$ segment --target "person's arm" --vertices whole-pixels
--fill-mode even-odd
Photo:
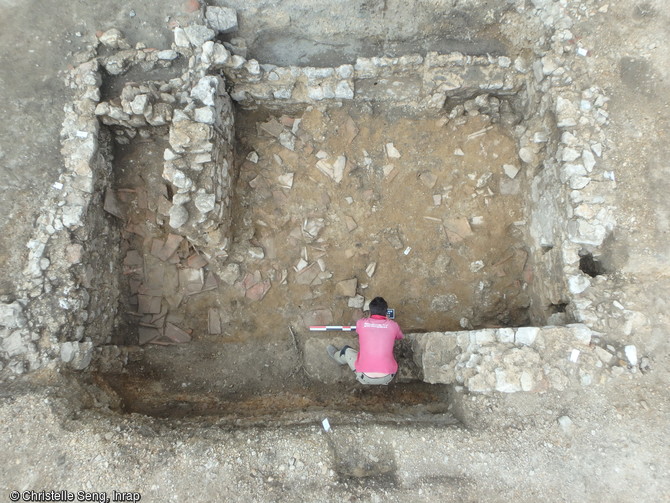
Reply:
[[[396,323],[397,332],[396,335],[395,339],[398,340],[403,339],[404,337],[404,335],[401,330],[398,324]]]

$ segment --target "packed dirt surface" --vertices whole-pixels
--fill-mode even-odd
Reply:
[[[379,294],[388,301],[403,329],[408,332],[459,329],[462,317],[475,326],[519,326],[528,322],[525,312],[528,302],[523,293],[522,272],[527,258],[515,227],[524,217],[520,180],[511,183],[502,166],[519,164],[513,144],[502,126],[473,118],[456,125],[434,117],[409,117],[403,112],[344,107],[322,110],[312,109],[297,117],[279,117],[298,132],[299,143],[292,152],[263,130],[261,125],[278,121],[248,113],[237,114],[238,148],[243,156],[256,151],[259,161],[241,163],[235,226],[236,235],[231,258],[244,258],[247,273],[260,269],[262,277],[278,278],[288,270],[288,285],[270,289],[265,298],[240,318],[269,319],[274,326],[279,312],[287,322],[304,329],[314,321],[308,310],[319,307],[319,324],[351,324],[363,315],[353,298],[360,294],[368,301]],[[317,169],[321,157],[326,166],[343,163],[342,173],[334,179]],[[263,248],[267,260],[248,261],[248,243]],[[345,289],[341,282],[354,279],[354,287]],[[287,174],[291,181],[288,189],[280,185]],[[223,307],[234,301],[225,299]]]
[[[62,371],[57,363],[0,385],[0,497],[29,501],[31,491],[64,491],[112,498],[114,491],[138,492],[143,501],[453,501],[670,501],[670,461],[667,438],[670,421],[669,267],[668,138],[670,8],[665,0],[395,1],[352,0],[347,2],[215,0],[238,10],[239,31],[222,39],[245,38],[247,54],[263,63],[307,65],[354,63],[357,56],[457,50],[470,54],[532,54],[539,60],[557,31],[570,29],[564,56],[579,58],[571,82],[582,92],[598,87],[607,97],[607,139],[598,160],[616,180],[612,193],[617,225],[601,250],[604,273],[592,278],[591,303],[599,314],[597,329],[612,346],[634,345],[647,364],[606,383],[541,393],[467,393],[418,381],[405,346],[398,349],[404,373],[390,388],[362,389],[344,369],[329,386],[315,384],[301,364],[310,323],[351,323],[361,314],[359,305],[377,294],[387,297],[404,331],[528,325],[525,283],[529,278],[521,229],[531,179],[523,168],[513,178],[503,166],[519,166],[516,144],[508,127],[469,115],[459,123],[359,105],[276,111],[236,111],[238,174],[236,184],[232,246],[226,259],[203,263],[198,248],[163,231],[158,210],[161,199],[171,197],[161,176],[164,142],[159,135],[138,136],[106,153],[114,158],[117,201],[109,203],[122,237],[124,264],[122,313],[113,342],[132,345],[124,373]],[[73,97],[61,81],[67,68],[89,58],[98,33],[116,26],[133,45],[170,48],[173,26],[185,26],[199,15],[197,0],[75,2],[0,0],[0,211],[0,301],[15,301],[35,222],[63,166],[58,144],[64,109]],[[299,140],[290,150],[278,140],[282,129],[296,131]],[[114,95],[123,80],[145,76],[127,75],[102,90]],[[155,338],[157,326],[169,327],[169,337]]]

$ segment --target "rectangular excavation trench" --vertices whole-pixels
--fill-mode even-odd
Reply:
[[[356,103],[343,106],[309,107],[284,112],[236,109],[236,164],[239,171],[234,191],[232,237],[228,259],[207,265],[204,255],[185,239],[170,240],[161,201],[175,196],[163,178],[163,151],[169,147],[166,128],[146,129],[114,149],[115,189],[125,222],[122,245],[124,260],[124,321],[112,342],[135,346],[156,325],[190,335],[190,341],[176,345],[145,344],[139,360],[130,363],[123,374],[105,376],[105,381],[122,397],[126,411],[169,417],[205,415],[235,417],[241,422],[279,416],[298,421],[324,411],[334,414],[356,411],[376,414],[377,419],[448,421],[448,386],[422,383],[407,340],[396,351],[402,369],[396,383],[386,388],[360,388],[350,374],[327,359],[325,345],[355,342],[346,334],[317,334],[307,331],[311,324],[352,324],[363,315],[362,303],[379,294],[389,300],[405,333],[528,324],[528,295],[523,289],[523,271],[528,258],[523,239],[525,175],[510,168],[519,166],[514,139],[504,126],[481,114],[446,122],[442,116]],[[312,157],[333,164],[345,158],[342,175],[333,178],[313,166]],[[278,138],[283,131],[295,131],[296,144],[285,147]]]
[[[377,420],[455,422],[448,412],[450,386],[426,384],[412,354],[412,340],[402,341],[395,352],[401,369],[392,386],[381,388],[360,387],[349,370],[339,367],[326,356],[325,345],[356,344],[350,333],[309,333],[309,325],[354,324],[371,298],[382,294],[396,311],[397,319],[406,334],[452,330],[538,325],[562,306],[533,305],[534,295],[527,282],[536,249],[528,243],[528,205],[534,172],[522,168],[514,128],[522,118],[515,102],[526,98],[478,92],[449,98],[445,107],[416,109],[388,100],[362,99],[279,106],[235,106],[235,138],[225,139],[225,131],[214,134],[214,150],[175,153],[172,125],[133,128],[110,126],[114,146],[114,184],[109,208],[122,221],[122,315],[111,342],[129,348],[129,360],[122,373],[97,372],[97,377],[121,396],[124,411],[163,417],[208,416],[233,420],[237,425],[267,421],[302,422],[320,415],[372,414]],[[185,156],[218,170],[222,154],[231,188],[230,216],[202,218],[191,229],[201,236],[186,238],[170,227],[171,209],[179,200],[201,209],[198,197],[215,191],[211,186],[188,193],[165,167]],[[377,82],[360,83],[362,94],[375,95]],[[224,157],[233,145],[234,161]]]

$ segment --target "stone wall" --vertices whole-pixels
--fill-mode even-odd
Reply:
[[[176,28],[174,49],[160,51],[142,48],[127,49],[99,59],[108,72],[126,72],[136,65],[140,65],[144,71],[157,67],[180,69],[179,65],[187,66],[180,76],[162,81],[126,82],[119,96],[111,97],[97,106],[95,112],[102,122],[113,129],[119,142],[127,142],[138,134],[154,134],[166,136],[170,144],[163,154],[163,178],[171,185],[172,195],[158,209],[171,229],[202,249],[208,257],[225,257],[229,237],[231,192],[234,178],[233,167],[234,116],[231,101],[225,89],[225,79],[217,73],[230,59],[230,54],[224,46],[211,40],[215,32],[204,25],[194,25],[185,29]],[[119,32],[114,33],[113,43],[106,42],[111,48],[128,46]]]
[[[431,51],[424,57],[417,54],[395,57],[357,58],[355,65],[343,65],[334,68],[294,67],[279,67],[236,56],[236,63],[224,67],[224,72],[233,85],[231,97],[245,107],[260,104],[269,107],[281,108],[298,104],[311,104],[326,100],[356,100],[408,107],[417,110],[431,109],[438,110],[443,108],[447,100],[465,101],[481,94],[513,95],[521,91],[524,75],[514,66],[508,57],[467,56],[460,53],[440,54]]]
[[[584,324],[571,324],[563,327],[530,327],[487,329],[457,332],[435,332],[420,334],[408,334],[414,354],[414,361],[420,369],[424,381],[431,383],[453,384],[466,391],[479,393],[498,392],[540,392],[552,389],[561,391],[574,386],[586,386],[604,382],[614,376],[626,373],[638,374],[639,364],[635,347],[630,345],[620,348],[605,344],[601,334],[595,333]]]
[[[524,131],[518,131],[520,158],[533,177],[528,202],[528,227],[527,240],[531,254],[528,273],[532,299],[531,319],[539,325],[572,321],[584,322],[593,328],[603,330],[602,326],[596,324],[590,303],[581,298],[593,281],[580,268],[580,257],[586,254],[601,256],[606,238],[613,232],[615,225],[612,192],[616,185],[614,173],[606,169],[602,161],[606,135],[604,129],[608,122],[607,98],[601,89],[594,87],[582,89],[575,84],[574,75],[582,72],[586,63],[587,50],[575,44],[569,22],[565,27],[552,34],[550,47],[536,52],[534,62],[528,65],[524,110]]]
[[[61,137],[64,171],[52,185],[52,192],[35,224],[35,234],[27,244],[29,252],[22,283],[17,290],[21,293],[18,299],[8,299],[0,305],[1,365],[4,378],[45,367],[59,360],[78,370],[87,367],[93,355],[93,347],[108,342],[114,324],[118,300],[119,257],[118,252],[119,232],[112,217],[104,212],[105,194],[111,176],[111,164],[108,151],[109,137],[101,133],[94,111],[99,97],[100,76],[98,62],[92,61],[75,68],[66,79],[76,95],[72,105],[66,107]]]

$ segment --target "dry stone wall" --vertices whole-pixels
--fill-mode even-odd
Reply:
[[[438,110],[443,108],[447,99],[464,101],[486,93],[504,96],[514,95],[522,89],[523,74],[516,69],[508,57],[467,56],[460,53],[440,54],[432,51],[424,57],[418,54],[394,57],[357,58],[355,65],[347,64],[332,68],[298,67],[279,67],[236,56],[237,62],[223,68],[233,86],[231,97],[245,107],[260,104],[264,106],[281,108],[293,105],[317,103],[324,100],[356,100],[408,107],[417,110],[431,109]]]
[[[470,392],[482,393],[497,392],[509,393],[520,392],[543,392],[551,389],[561,391],[570,387],[595,385],[622,374],[638,375],[639,363],[634,346],[619,348],[604,344],[601,336],[582,324],[572,324],[562,327],[530,327],[487,329],[457,332],[434,332],[422,334],[410,334],[415,362],[422,372],[424,381],[431,383],[452,384]]]
[[[102,63],[108,71],[126,71],[133,65],[154,65],[169,67],[175,62],[188,61],[186,70],[179,76],[165,81],[129,82],[125,84],[120,94],[99,104],[94,111],[103,123],[115,129],[117,142],[126,143],[138,133],[166,135],[161,126],[166,126],[170,147],[163,153],[164,167],[162,177],[171,185],[173,196],[165,200],[159,209],[170,228],[201,248],[210,257],[226,257],[230,220],[230,202],[233,180],[233,132],[234,118],[231,100],[225,90],[225,80],[216,72],[230,59],[230,55],[223,45],[213,42],[214,31],[203,25],[194,25],[185,29],[176,28],[174,49],[158,51],[139,48],[121,51],[124,55],[123,64],[119,64],[119,53],[103,58]]]
[[[107,342],[114,326],[119,292],[119,262],[118,251],[119,233],[111,216],[104,211],[106,190],[111,176],[111,164],[107,147],[109,139],[100,129],[94,112],[99,96],[100,76],[98,62],[92,61],[75,68],[66,81],[75,91],[75,101],[66,107],[61,137],[64,171],[52,185],[52,192],[35,224],[35,233],[27,245],[29,250],[22,283],[19,287],[21,297],[0,305],[1,363],[4,378],[35,370],[60,361],[75,369],[87,368],[93,356],[93,347]]]
[[[552,33],[549,46],[535,47],[534,61],[519,65],[526,68],[527,76],[523,103],[524,120],[517,128],[520,161],[533,175],[528,201],[528,241],[531,254],[528,276],[532,297],[531,317],[538,324],[565,323],[571,321],[582,322],[597,330],[607,329],[597,320],[593,302],[585,298],[594,280],[580,268],[580,258],[587,254],[597,257],[605,253],[606,240],[616,226],[612,194],[616,186],[616,175],[603,159],[606,155],[607,99],[602,89],[593,86],[584,88],[577,77],[583,75],[589,52],[576,41],[570,29],[573,22],[566,12],[560,11],[561,28]],[[546,9],[555,7],[538,2],[536,22],[551,23],[556,19],[546,15]]]

